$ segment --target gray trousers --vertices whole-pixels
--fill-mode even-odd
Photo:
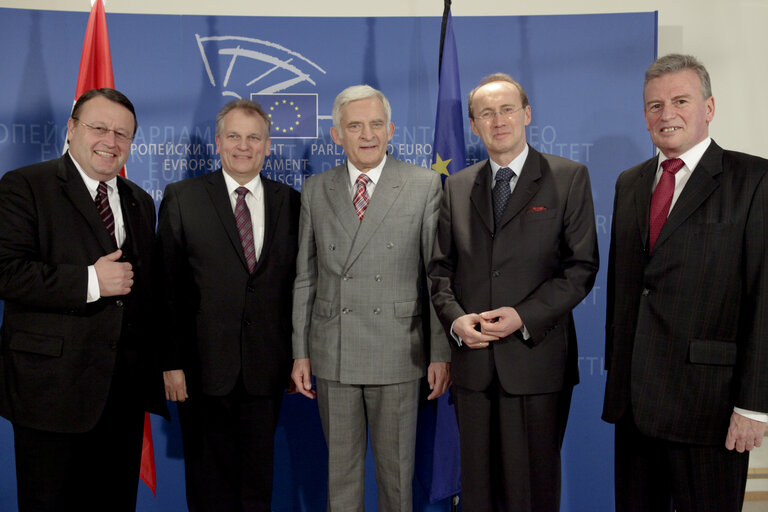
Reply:
[[[365,457],[367,448],[367,434],[370,427],[371,443],[375,466],[378,496],[378,511],[383,512],[411,512],[419,386],[419,380],[389,385],[349,385],[317,378],[317,385],[319,410],[329,453],[328,512],[364,512]]]

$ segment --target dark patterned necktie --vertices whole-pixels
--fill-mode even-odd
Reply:
[[[244,187],[238,187],[235,191],[238,195],[236,202],[234,213],[237,227],[245,259],[250,273],[253,273],[257,260],[255,252],[251,214],[245,201],[245,195],[249,193],[248,189]]]
[[[649,252],[652,252],[656,241],[667,218],[671,204],[675,186],[675,174],[683,167],[684,163],[680,158],[674,158],[662,161],[662,174],[658,183],[652,195],[651,201],[649,221]]]
[[[113,213],[109,203],[108,193],[108,189],[105,182],[99,182],[95,199],[96,206],[102,220],[110,236],[116,247],[117,247],[117,243],[115,233],[115,221]]]
[[[365,174],[360,174],[356,181],[356,191],[353,198],[353,202],[358,218],[362,221],[366,209],[370,200],[367,190],[367,184],[372,180]]]
[[[516,175],[509,167],[503,167],[498,170],[495,177],[495,185],[492,191],[494,218],[495,227],[498,225],[504,211],[509,198],[511,194],[510,180]]]

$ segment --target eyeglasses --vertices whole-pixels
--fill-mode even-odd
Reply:
[[[485,122],[490,122],[494,120],[498,114],[503,118],[511,119],[513,115],[525,107],[521,106],[516,108],[509,106],[503,107],[500,111],[486,110],[479,114],[475,119],[479,119]]]
[[[129,135],[124,132],[120,130],[115,130],[111,129],[101,126],[94,126],[84,122],[77,118],[71,118],[87,128],[98,137],[106,137],[110,132],[114,133],[117,141],[124,144],[130,143],[133,139],[133,135]]]

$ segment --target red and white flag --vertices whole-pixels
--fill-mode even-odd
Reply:
[[[114,88],[114,79],[104,6],[101,0],[92,0],[92,6],[86,31],[81,58],[75,97],[75,101],[84,93],[95,88]],[[142,453],[141,458],[140,477],[156,496],[156,477],[153,444],[149,413],[145,412]],[[121,176],[126,177],[125,168],[120,171]]]

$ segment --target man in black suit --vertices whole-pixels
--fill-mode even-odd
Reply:
[[[740,512],[746,484],[749,450],[761,444],[768,412],[768,217],[768,160],[721,149],[707,134],[715,109],[708,72],[694,57],[674,54],[657,59],[645,73],[644,97],[645,124],[660,154],[620,175],[616,185],[609,263],[606,338],[606,365],[608,373],[603,419],[616,424],[615,486],[617,511]]]
[[[128,158],[137,124],[133,105],[123,94],[111,89],[90,90],[77,100],[68,123],[69,151],[60,158],[8,172],[0,182],[0,296],[5,302],[0,349],[0,414],[10,420],[14,426],[19,510],[23,511],[100,510],[135,510],[145,410],[168,415],[162,397],[161,375],[154,359],[150,278],[155,220],[154,203],[148,194],[118,174]]]
[[[283,392],[291,377],[291,308],[296,256],[300,195],[293,189],[260,176],[261,167],[270,150],[270,118],[259,105],[246,99],[227,103],[217,116],[216,143],[223,167],[217,172],[168,185],[160,208],[158,231],[158,265],[162,265],[162,283],[168,348],[164,374],[167,398],[178,402],[185,453],[187,500],[191,511],[269,511],[271,506],[273,443]]]
[[[587,295],[593,284],[599,264],[591,189],[586,166],[565,159],[540,153],[526,144],[525,127],[531,122],[531,108],[523,87],[507,75],[499,73],[487,77],[469,94],[468,105],[471,130],[483,140],[490,159],[471,166],[446,179],[430,276],[433,302],[451,342],[454,389],[461,447],[463,507],[469,511],[557,511],[560,499],[560,451],[569,411],[572,388],[578,381],[576,335],[571,310]]]

